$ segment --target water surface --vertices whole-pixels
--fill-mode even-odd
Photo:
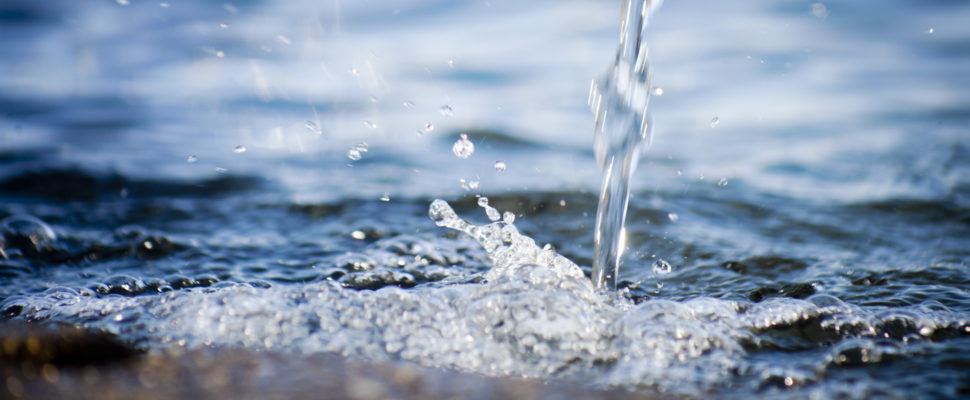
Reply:
[[[650,27],[652,82],[664,91],[651,99],[656,135],[633,180],[619,296],[597,296],[585,278],[534,266],[496,277],[487,251],[467,236],[437,227],[427,216],[432,199],[448,199],[458,214],[480,226],[488,222],[475,195],[485,195],[497,210],[514,212],[517,231],[561,254],[589,276],[600,173],[592,148],[593,117],[586,104],[589,81],[614,59],[620,5],[597,2],[304,1],[176,2],[34,2],[13,0],[0,7],[0,217],[4,219],[0,295],[4,318],[66,321],[111,331],[141,348],[228,345],[285,352],[333,352],[371,360],[401,360],[497,376],[549,377],[690,396],[959,397],[968,395],[970,295],[970,146],[969,7],[960,2],[866,1],[801,2],[751,1],[732,2],[668,1]],[[476,148],[467,159],[451,152],[462,132]],[[348,151],[366,142],[359,161],[348,158]]]

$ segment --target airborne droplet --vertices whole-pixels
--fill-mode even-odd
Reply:
[[[439,110],[440,114],[444,116],[450,116],[454,115],[454,113],[453,108],[449,105],[445,104],[447,105],[442,105]]]
[[[658,259],[653,263],[652,268],[654,273],[664,275],[670,273],[672,270],[672,266],[666,260]]]
[[[473,143],[469,140],[467,134],[462,133],[459,138],[454,144],[452,150],[455,155],[456,156],[463,159],[467,159],[469,157],[474,153],[475,147]]]
[[[247,149],[246,147],[242,145],[237,145],[233,150],[234,153],[239,154],[243,153],[247,151]]]
[[[368,146],[366,142],[362,142],[349,149],[347,153],[347,157],[352,160],[355,161],[362,159],[363,153],[365,153],[368,151]]]
[[[495,170],[499,172],[504,172],[507,168],[507,166],[505,162],[501,161],[496,161],[494,165]]]

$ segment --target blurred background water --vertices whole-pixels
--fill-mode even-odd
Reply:
[[[959,397],[970,391],[970,271],[970,24],[970,4],[959,1],[668,1],[651,24],[653,82],[663,93],[652,98],[655,142],[638,169],[627,225],[629,249],[619,283],[642,317],[645,308],[693,310],[664,316],[671,327],[696,317],[698,300],[734,309],[727,328],[712,322],[682,327],[696,337],[715,325],[744,337],[737,349],[707,337],[709,348],[659,347],[675,356],[657,365],[658,354],[580,357],[561,370],[530,369],[517,357],[496,368],[417,353],[362,348],[382,345],[393,328],[376,321],[361,343],[338,342],[333,332],[285,336],[302,344],[270,345],[280,332],[264,332],[257,342],[215,334],[219,319],[201,311],[180,329],[164,327],[182,321],[152,302],[240,304],[272,314],[285,306],[232,294],[244,286],[278,300],[323,290],[343,313],[374,300],[361,293],[392,286],[437,305],[442,285],[468,288],[489,267],[476,243],[437,229],[426,216],[433,198],[449,198],[461,214],[478,218],[475,195],[488,195],[493,206],[516,213],[517,228],[589,270],[599,173],[591,149],[593,121],[586,103],[589,82],[611,63],[616,43],[620,2],[588,1],[114,1],[2,1],[0,9],[0,216],[4,221],[0,290],[5,318],[64,320],[109,329],[142,346],[232,344],[392,358],[486,373],[569,378],[591,373],[594,383],[693,395],[744,396],[748,394]],[[465,160],[450,151],[459,133],[467,133],[476,151]],[[620,373],[634,363],[679,373]],[[302,315],[265,317],[272,323],[316,321]],[[353,161],[347,152],[363,142],[368,150]],[[713,372],[690,362],[725,365]],[[142,313],[157,322],[128,323]]]

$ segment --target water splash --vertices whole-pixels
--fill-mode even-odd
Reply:
[[[513,224],[515,214],[504,212],[501,222],[494,219],[496,211],[488,205],[487,199],[478,201],[493,222],[480,226],[469,223],[459,217],[446,201],[438,199],[434,200],[429,208],[429,215],[436,225],[463,232],[478,242],[486,251],[492,266],[484,278],[494,280],[506,275],[515,275],[522,268],[546,267],[560,277],[568,277],[587,282],[580,268],[568,259],[558,254],[549,246],[539,247],[533,239],[519,233]]]
[[[650,144],[652,126],[648,112],[648,106],[651,95],[648,49],[643,40],[649,17],[662,3],[658,0],[626,0],[622,10],[621,19],[620,40],[614,63],[602,77],[593,81],[590,92],[589,105],[595,112],[594,149],[597,161],[603,172],[602,186],[599,199],[594,240],[593,281],[597,288],[615,288],[624,246],[621,239],[629,200],[631,179],[643,147]]]

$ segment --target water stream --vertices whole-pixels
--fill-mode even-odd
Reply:
[[[649,65],[649,51],[645,41],[645,32],[649,18],[662,2],[658,0],[626,0],[621,12],[620,39],[614,63],[602,77],[594,81],[590,90],[589,104],[595,112],[594,152],[603,175],[595,226],[593,270],[592,280],[598,289],[615,288],[625,245],[625,232],[624,225],[629,201],[631,180],[643,147],[650,145],[652,126],[648,110],[651,91],[651,83]]]

